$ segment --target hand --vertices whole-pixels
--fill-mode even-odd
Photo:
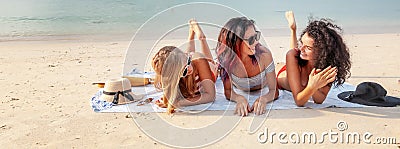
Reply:
[[[236,98],[236,106],[235,111],[234,113],[240,116],[247,116],[250,111],[250,107],[246,98],[240,95],[239,94]]]
[[[291,30],[296,30],[296,24],[294,16],[294,13],[291,11],[287,11],[285,14],[286,20],[287,18],[289,28],[293,29]]]
[[[167,106],[167,114],[170,115],[175,112],[175,107],[170,104]]]
[[[256,100],[251,108],[251,109],[256,115],[260,115],[265,114],[266,110],[266,106],[269,101],[264,97],[260,97],[257,99]]]
[[[337,69],[338,68],[329,66],[323,70],[313,68],[309,76],[308,85],[306,85],[316,90],[321,88],[325,86],[329,83],[333,82],[336,78],[337,73]]]
[[[163,96],[161,99],[156,101],[155,104],[161,108],[167,108],[168,104],[169,103],[165,102]]]

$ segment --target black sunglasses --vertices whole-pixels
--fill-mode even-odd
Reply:
[[[186,77],[187,73],[188,73],[188,69],[191,63],[191,55],[189,54],[186,66],[185,67],[183,72],[182,77]]]
[[[256,40],[257,42],[260,38],[261,32],[257,31],[256,30],[256,34],[252,36],[247,39],[242,39],[245,40],[250,44],[248,45],[253,45]]]

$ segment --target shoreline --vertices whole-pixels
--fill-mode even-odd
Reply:
[[[17,42],[22,41],[20,42],[27,41],[69,41],[73,42],[92,41],[130,41],[134,36],[137,33],[136,30],[130,34],[128,34],[125,32],[118,32],[103,34],[104,33],[90,34],[65,34],[43,35],[19,36],[0,36],[0,42]],[[382,28],[372,27],[367,27],[363,29],[359,29],[355,27],[348,29],[344,29],[342,28],[344,32],[342,33],[344,36],[349,35],[357,35],[380,34],[400,34],[400,30],[397,31],[398,27],[392,26],[393,27]],[[290,35],[289,29],[285,28],[269,29],[261,28],[262,35],[265,37],[285,37]],[[173,38],[179,40],[185,39],[185,41],[187,37],[186,32],[177,31],[180,33],[174,35],[177,37]],[[218,31],[211,31],[208,35],[206,30],[207,37],[214,37],[214,38],[218,37]],[[150,34],[147,36],[140,37],[144,39],[138,39],[141,40],[145,40],[153,38]],[[299,28],[297,34],[299,35],[303,28]],[[369,28],[376,28],[374,29],[367,29]]]

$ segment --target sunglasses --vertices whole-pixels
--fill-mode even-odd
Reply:
[[[256,34],[252,36],[247,39],[242,39],[245,40],[249,43],[249,45],[253,45],[255,41],[259,41],[261,33],[262,32],[256,31]]]
[[[187,63],[183,71],[182,77],[186,77],[187,73],[188,73],[188,69],[191,64],[191,55],[189,54],[188,58]]]

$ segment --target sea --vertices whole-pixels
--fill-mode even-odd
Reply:
[[[211,35],[216,36],[219,29],[230,18],[244,16],[255,20],[258,29],[262,31],[264,36],[287,36],[288,26],[284,16],[285,11],[292,10],[295,14],[297,25],[300,29],[305,27],[310,19],[329,18],[336,24],[342,27],[345,34],[394,33],[400,33],[400,0],[394,0],[280,0],[264,0],[260,1],[252,0],[247,1],[239,0],[209,0],[205,1],[163,0],[0,0],[0,40],[16,40],[26,38],[82,36],[119,36],[129,38],[141,31],[149,36],[168,33],[179,28],[185,28],[189,19],[194,18],[201,24],[210,28]],[[186,31],[182,29],[181,34],[176,35],[177,38],[186,37]]]

